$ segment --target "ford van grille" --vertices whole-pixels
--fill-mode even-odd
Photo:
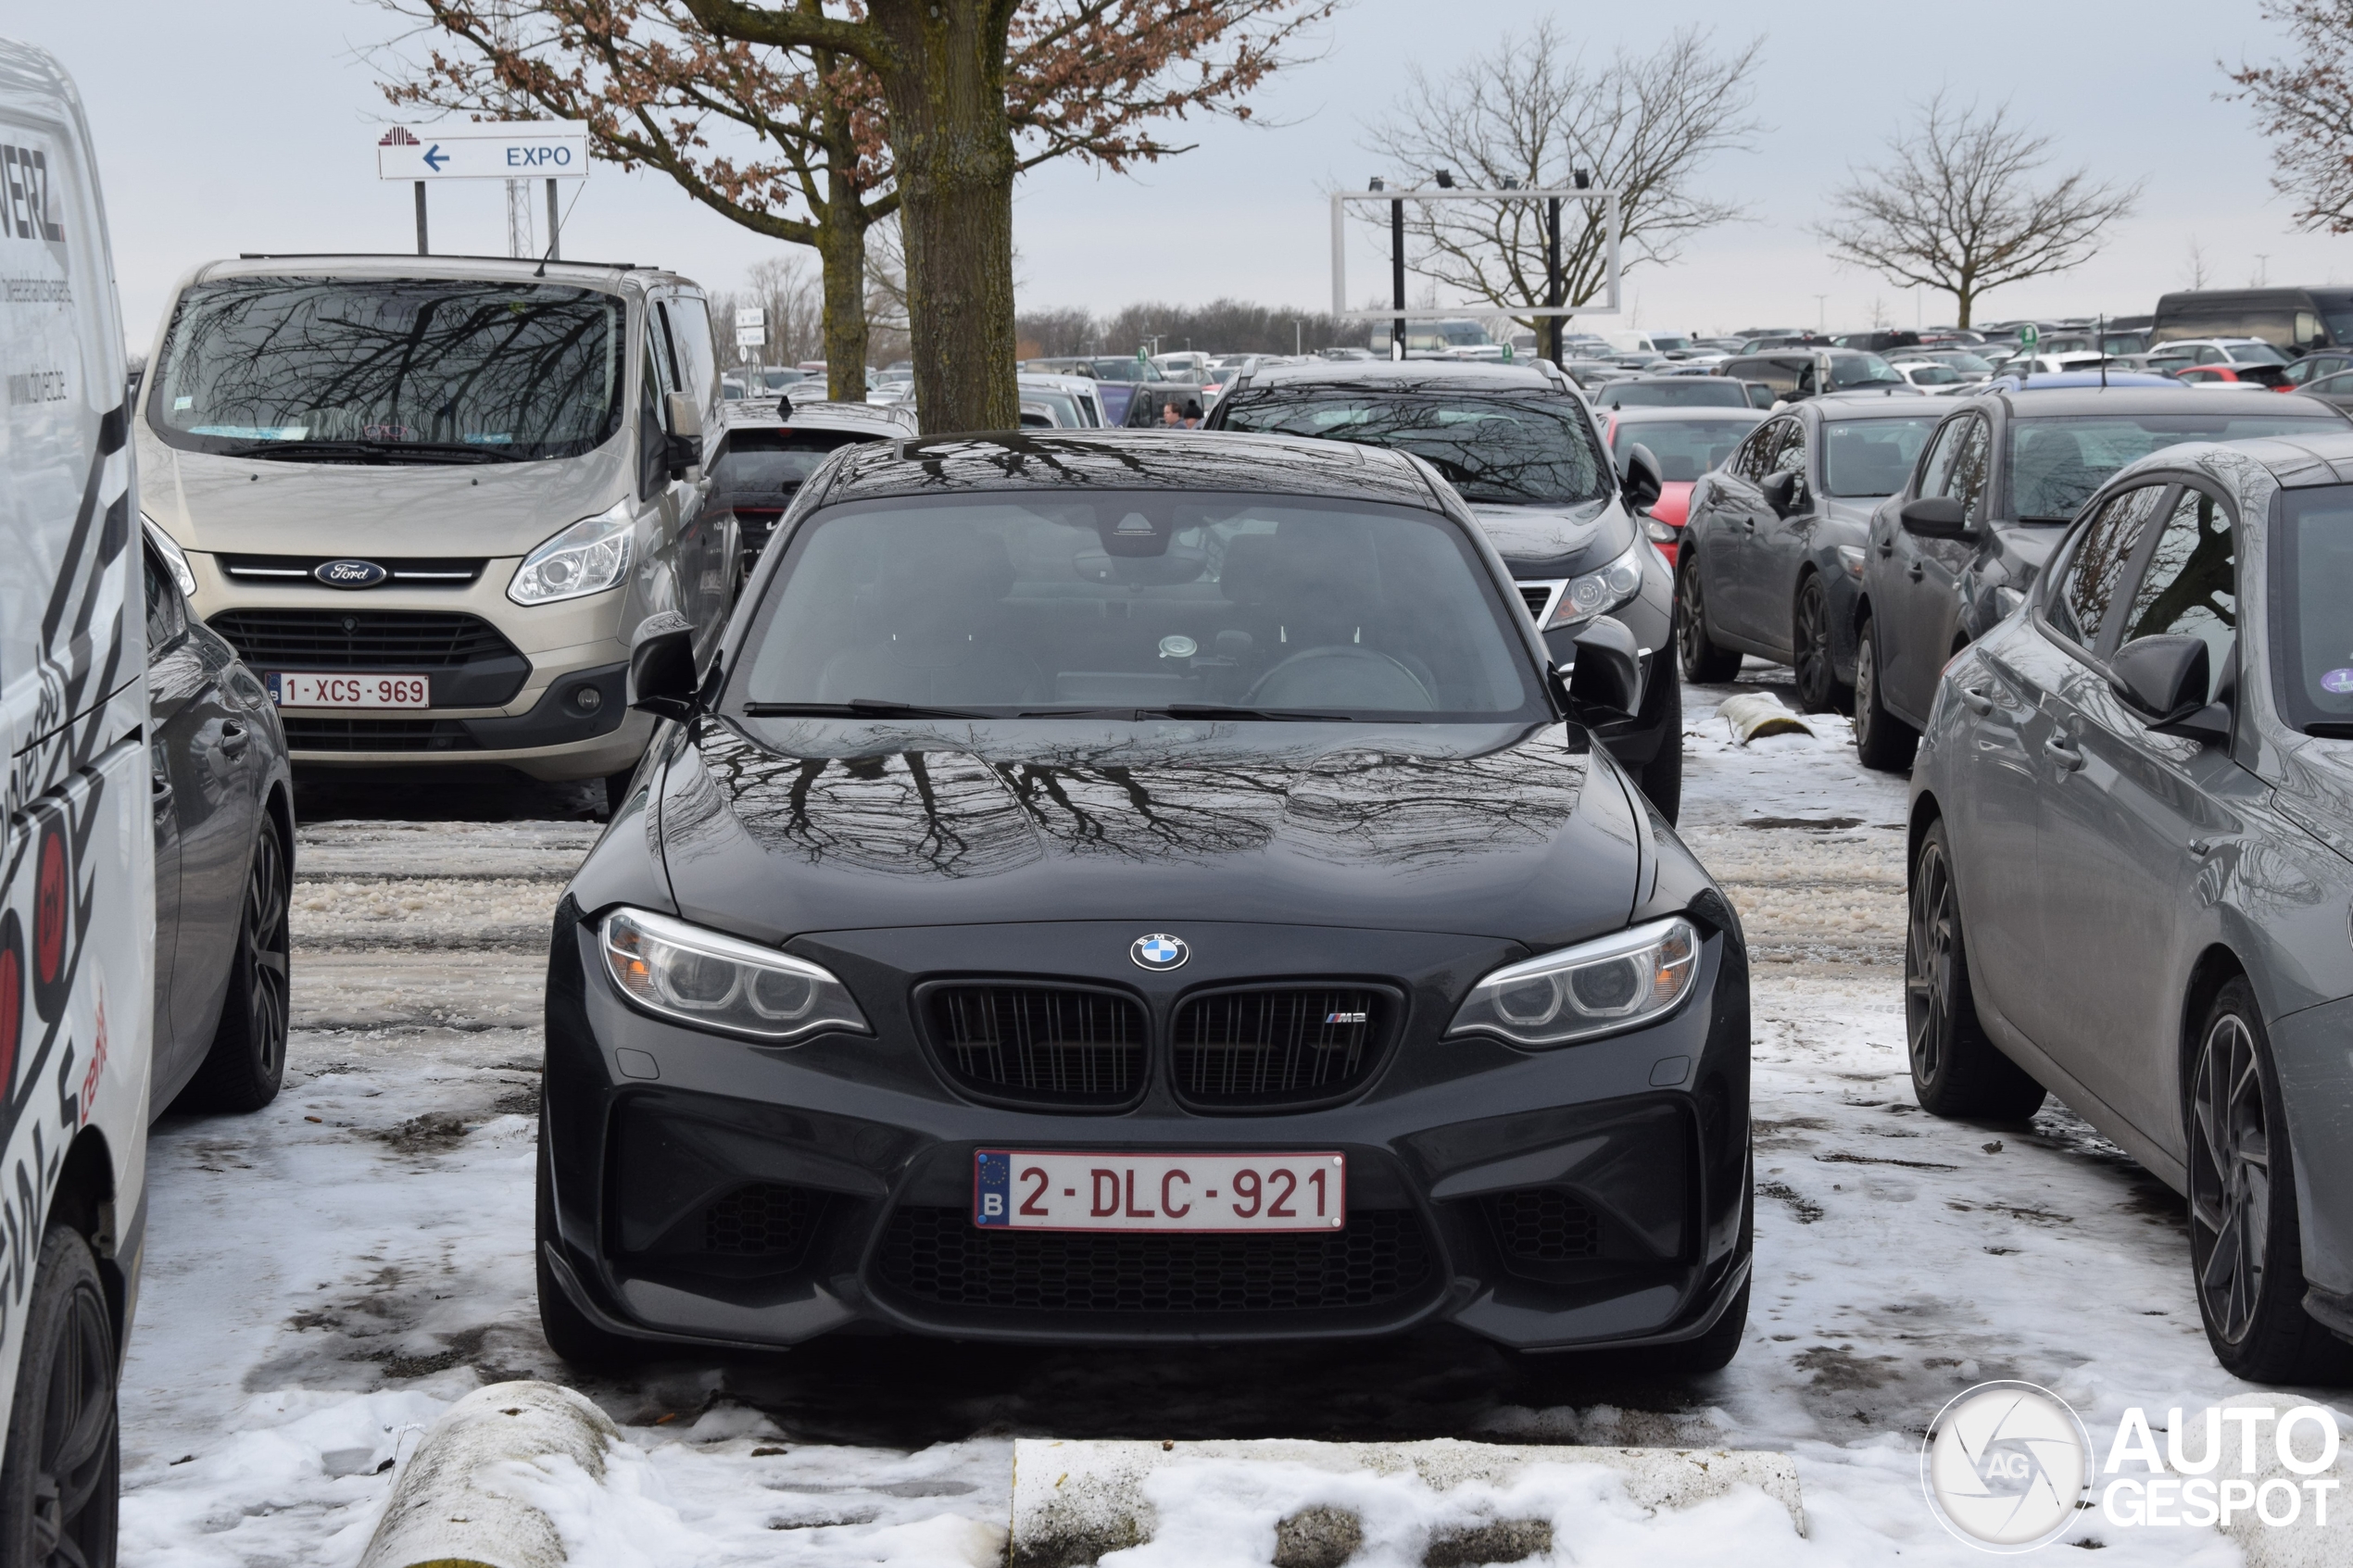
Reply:
[[[457,667],[498,658],[521,659],[522,656],[489,622],[471,614],[448,612],[288,608],[232,609],[214,616],[208,624],[234,646],[242,658],[256,668],[284,671],[417,670]]]

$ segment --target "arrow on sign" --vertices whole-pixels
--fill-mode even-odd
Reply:
[[[441,153],[437,144],[434,144],[422,157],[422,160],[437,174],[442,165],[450,160],[449,156]]]

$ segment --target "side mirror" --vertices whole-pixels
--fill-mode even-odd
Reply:
[[[1777,516],[1786,517],[1795,508],[1800,476],[1792,470],[1779,470],[1766,477],[1759,487],[1764,499]]]
[[[2229,709],[2208,700],[2210,683],[2209,651],[2204,640],[2190,635],[2158,634],[2135,639],[2120,648],[2110,661],[2110,684],[2123,701],[2150,721],[2153,729],[2207,742],[2227,741],[2232,727]]]
[[[1578,632],[1573,641],[1577,655],[1567,689],[1572,716],[1583,721],[1604,721],[1629,717],[1639,709],[1643,690],[1639,646],[1630,630],[1610,616],[1597,616]]]
[[[627,686],[629,706],[664,718],[683,720],[692,715],[699,705],[692,625],[679,613],[665,611],[648,618],[639,624],[633,639]]]
[[[1968,525],[1966,508],[1958,498],[1947,496],[1919,497],[1905,504],[1899,511],[1899,521],[1906,532],[1923,537],[1974,540],[1978,532]]]
[[[691,395],[680,391],[666,395],[665,407],[670,431],[665,440],[664,465],[672,478],[698,478],[702,458],[702,433],[699,408]]]
[[[1626,502],[1633,510],[1645,510],[1656,503],[1662,494],[1665,481],[1661,466],[1647,447],[1638,443],[1630,445],[1628,449],[1623,486]]]

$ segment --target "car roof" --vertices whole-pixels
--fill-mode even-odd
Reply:
[[[2177,384],[2170,389],[2147,384],[2098,387],[2095,378],[2082,372],[2066,372],[2068,376],[2084,375],[2082,383],[2063,386],[1995,389],[1970,398],[1955,400],[1961,408],[1996,402],[2014,417],[2112,413],[2245,414],[2250,409],[2250,394],[2237,391],[2208,391]],[[2310,399],[2300,399],[2317,414],[2334,414],[2334,410]],[[2287,410],[2269,402],[2260,406],[2276,414]],[[2266,395],[2295,397],[2293,394]]]
[[[1603,410],[1620,423],[1640,423],[1667,420],[1686,421],[1695,419],[1718,419],[1756,423],[1768,416],[1769,410],[1730,404],[1705,405],[1641,405]]]
[[[233,259],[219,259],[200,264],[183,281],[183,285],[242,277],[294,277],[362,280],[483,281],[556,284],[612,292],[617,286],[659,283],[699,289],[692,280],[661,268],[629,262],[609,263],[481,256],[354,253],[245,253]]]
[[[824,502],[830,505],[870,499],[963,491],[1194,490],[1347,498],[1444,510],[1421,464],[1402,452],[1349,443],[1285,436],[1113,428],[1061,431],[1037,429],[919,437],[856,448],[837,466]]]
[[[902,410],[906,406],[813,400],[772,410],[761,398],[758,406],[732,415],[728,421],[730,428],[754,427],[824,430],[870,433],[878,441],[912,434]]]
[[[2283,488],[2300,488],[2353,483],[2353,425],[2339,430],[2308,435],[2255,437],[2224,443],[2209,442],[2185,443],[2154,452],[2120,470],[2109,484],[2149,471],[2192,468],[2214,470],[2220,462],[2251,459],[2260,464]]]
[[[1323,361],[1308,364],[1265,366],[1252,377],[1252,388],[1295,384],[1402,384],[1438,382],[1458,382],[1491,391],[1559,391],[1560,383],[1532,367],[1507,361],[1431,358],[1403,360]]]
[[[1834,393],[1831,395],[1806,399],[1796,406],[1800,412],[1812,408],[1822,420],[1841,421],[1889,418],[1941,418],[1948,408],[1944,400],[1914,396],[1844,396]]]

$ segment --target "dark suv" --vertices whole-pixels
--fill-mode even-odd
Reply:
[[[2317,434],[2345,429],[2345,415],[2310,398],[2217,390],[2113,387],[1997,391],[1969,400],[1945,416],[1905,486],[1879,508],[1871,521],[1856,617],[1855,734],[1865,765],[1896,771],[1908,768],[1945,662],[2017,608],[2064,528],[2089,497],[2122,466],[2160,448],[2184,442]]]
[[[1462,361],[1368,362],[1269,367],[1239,378],[1211,413],[1207,429],[1321,438],[1403,450],[1428,461],[1461,495],[1510,570],[1556,664],[1573,664],[1578,633],[1598,617],[1612,616],[1632,632],[1645,677],[1639,712],[1594,730],[1671,824],[1679,811],[1681,771],[1680,695],[1672,655],[1672,574],[1648,534],[1644,510],[1661,491],[1658,465],[1646,450],[1629,451],[1629,476],[1621,482],[1588,406],[1557,370],[1540,360],[1534,368]]]
[[[1915,391],[1885,359],[1876,353],[1827,348],[1790,349],[1730,359],[1716,368],[1716,375],[1770,386],[1780,400],[1794,400],[1828,393],[1881,391],[1901,395]]]

